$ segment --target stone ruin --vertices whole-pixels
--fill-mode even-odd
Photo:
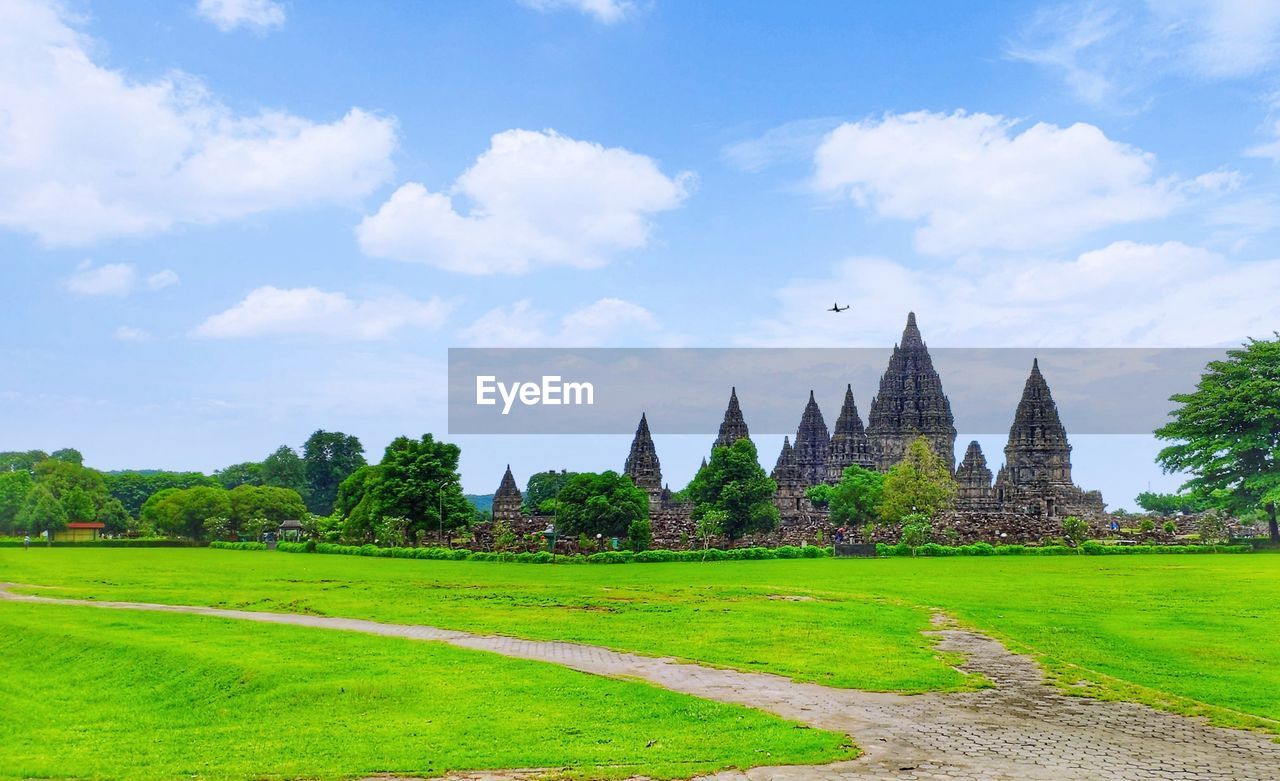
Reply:
[[[832,530],[824,510],[814,507],[804,495],[809,486],[838,483],[846,467],[856,465],[885,472],[900,462],[913,439],[922,435],[955,475],[958,490],[953,507],[934,520],[939,533],[951,542],[1035,542],[1061,536],[1061,519],[1072,514],[1086,519],[1100,533],[1106,529],[1105,506],[1099,491],[1085,491],[1073,483],[1068,438],[1046,380],[1034,360],[1011,425],[1002,466],[994,476],[977,441],[970,443],[958,468],[955,464],[956,430],[950,404],[913,314],[909,314],[901,341],[896,344],[871,405],[865,429],[849,385],[833,432],[829,432],[812,390],[793,439],[786,437],[771,474],[777,485],[774,501],[783,519],[779,531],[746,539],[739,544],[797,544],[828,541]],[[660,464],[646,415],[642,413],[623,471],[647,494],[656,546],[686,544],[694,529],[689,505],[672,502],[672,492],[663,484]],[[519,492],[509,467],[494,498],[493,518],[518,527],[540,525],[536,518],[521,518]],[[750,434],[734,387],[712,448],[728,446]],[[896,542],[897,531],[883,527],[875,531],[847,530],[854,538],[866,542]]]

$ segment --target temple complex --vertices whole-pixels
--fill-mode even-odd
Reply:
[[[864,428],[849,384],[833,431],[829,433],[812,389],[794,438],[786,436],[771,475],[777,486],[774,501],[785,524],[825,524],[825,512],[813,507],[805,495],[807,488],[823,483],[836,484],[851,464],[886,472],[901,460],[910,442],[922,435],[953,472],[957,483],[955,502],[943,523],[965,528],[969,538],[1006,538],[1005,528],[1025,538],[1054,531],[1066,514],[1097,518],[1106,511],[1100,492],[1083,490],[1072,483],[1070,444],[1047,382],[1035,360],[1015,411],[1004,451],[1005,463],[994,477],[978,442],[970,442],[958,469],[955,465],[956,430],[950,404],[912,312],[870,404],[868,425]],[[672,501],[672,493],[663,485],[661,468],[646,415],[642,413],[623,471],[649,496],[651,517],[678,528],[691,528],[690,507]],[[712,448],[726,447],[750,434],[734,387]],[[520,515],[521,496],[509,467],[494,498],[493,518],[506,520]]]

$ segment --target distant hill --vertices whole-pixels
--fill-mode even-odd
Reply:
[[[470,501],[477,510],[483,512],[492,512],[493,498],[493,494],[478,495],[470,494],[464,494],[465,498]]]

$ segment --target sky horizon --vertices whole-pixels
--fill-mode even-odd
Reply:
[[[677,4],[666,0],[494,0],[436,4],[189,0],[180,3],[0,0],[0,256],[4,262],[0,450],[78,448],[95,468],[216,469],[302,443],[316,428],[358,435],[374,462],[392,437],[428,433],[460,444],[465,491],[490,494],[509,462],[521,485],[534,470],[621,468],[630,437],[450,436],[445,420],[447,347],[890,347],[912,310],[930,347],[1221,347],[1272,336],[1280,325],[1280,256],[1272,249],[1280,218],[1280,6],[1250,2],[1002,2],[950,8],[816,2],[797,7],[750,3]],[[1127,509],[1138,491],[1177,488],[1152,461],[1160,445],[1150,436],[1072,436],[1076,483]],[[711,439],[662,434],[658,399],[648,411],[665,476],[676,489],[689,480]],[[816,389],[830,427],[844,387]],[[761,464],[772,467],[782,437],[760,437]],[[978,437],[994,469],[1003,439]]]

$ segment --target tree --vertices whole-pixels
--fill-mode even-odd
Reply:
[[[914,558],[916,549],[929,542],[932,537],[933,531],[929,516],[922,513],[910,513],[902,517],[901,536],[901,542],[909,546]]]
[[[1087,540],[1089,532],[1089,526],[1087,522],[1078,516],[1071,515],[1064,518],[1062,522],[1063,531],[1063,535],[1067,542],[1073,547],[1078,547]]]
[[[0,472],[0,533],[9,534],[17,531],[19,527],[17,519],[28,494],[34,486],[34,479],[29,471],[25,469],[19,469],[15,471]]]
[[[245,484],[228,492],[230,507],[227,530],[231,534],[257,540],[265,530],[277,528],[283,521],[291,519],[301,520],[307,511],[301,497],[294,490],[272,486],[255,486]]]
[[[731,446],[715,448],[707,465],[699,470],[686,490],[689,500],[694,503],[693,517],[695,521],[709,510],[721,510],[727,513],[722,525],[722,533],[732,541],[748,533],[769,531],[777,527],[780,513],[772,501],[777,486],[759,464],[755,445],[747,438],[741,438]]]
[[[1215,504],[1236,515],[1260,508],[1268,516],[1271,541],[1280,542],[1280,526],[1277,521],[1277,506],[1280,502],[1280,332],[1275,340],[1251,340],[1240,349],[1230,350],[1226,359],[1209,363],[1194,392],[1174,395],[1170,400],[1180,405],[1172,414],[1174,420],[1155,431],[1156,438],[1173,443],[1160,451],[1156,460],[1166,472],[1186,472],[1192,475],[1181,488],[1195,495],[1212,497]]]
[[[535,473],[529,477],[523,497],[523,508],[525,512],[532,512],[540,509],[547,500],[553,500],[564,486],[578,474],[561,470],[559,471],[546,471]]]
[[[143,508],[144,515],[155,527],[157,531],[170,535],[187,537],[194,540],[203,540],[207,531],[206,522],[210,519],[231,518],[232,512],[228,492],[220,487],[200,486],[186,489],[166,489],[155,496]]]
[[[10,451],[0,452],[0,472],[5,472],[23,470],[33,474],[35,463],[49,459],[49,454],[40,450],[32,450],[30,451]]]
[[[706,555],[711,539],[722,534],[725,521],[728,519],[728,513],[723,510],[713,508],[705,511],[696,520],[696,532],[704,544],[704,551],[703,560],[705,561]]]
[[[77,486],[73,486],[63,491],[59,500],[66,515],[67,521],[73,523],[93,522],[97,514],[93,499],[87,491]]]
[[[411,541],[441,529],[449,530],[468,525],[474,518],[474,509],[462,492],[457,470],[460,451],[456,445],[434,439],[430,433],[417,440],[401,436],[387,446],[381,462],[376,468],[364,467],[358,469],[340,486],[336,503],[339,509],[347,513],[346,529],[367,537],[375,533],[385,518],[404,518],[406,535]]]
[[[835,486],[825,483],[808,487],[805,491],[805,496],[815,507],[822,508],[830,507],[829,506],[835,494]]]
[[[634,552],[641,552],[649,549],[653,542],[652,527],[648,517],[632,520],[627,529],[627,547]]]
[[[305,464],[294,449],[286,445],[282,445],[262,462],[262,484],[293,489],[305,498],[309,492]]]
[[[855,465],[851,465],[844,470],[840,481],[832,490],[829,519],[831,523],[841,526],[846,525],[862,526],[877,521],[877,510],[882,498],[886,476],[882,473]]]
[[[1181,514],[1187,515],[1202,512],[1212,506],[1212,499],[1183,493],[1171,494],[1160,494],[1146,491],[1137,495],[1136,502],[1143,510],[1161,515],[1168,515]]]
[[[61,503],[47,486],[37,484],[28,494],[18,517],[18,524],[32,534],[48,533],[51,537],[53,533],[66,528],[67,520],[66,514]]]
[[[363,446],[357,437],[339,432],[328,432],[318,429],[308,438],[303,447],[303,459],[309,493],[307,500],[308,508],[314,513],[326,515],[332,512],[340,484],[358,469],[366,465]]]
[[[77,449],[71,448],[64,448],[53,451],[48,458],[55,460],[61,461],[79,466],[83,466],[83,456]]]
[[[120,502],[109,493],[103,473],[85,467],[69,458],[61,459],[49,458],[34,464],[35,482],[45,487],[53,497],[61,503],[67,522],[102,522],[110,533],[119,533],[127,530],[131,522],[131,518]]]
[[[263,464],[256,462],[244,462],[228,466],[214,473],[214,477],[224,488],[231,490],[241,485],[262,485],[264,481],[263,470]]]
[[[187,488],[201,485],[210,486],[219,485],[218,481],[200,472],[174,472],[157,470],[109,472],[104,475],[105,486],[109,493],[122,504],[127,513],[133,516],[138,516],[143,505],[152,494],[167,488]]]
[[[1202,513],[1197,521],[1197,529],[1201,544],[1215,544],[1224,543],[1229,540],[1229,531],[1224,517],[1221,511],[1214,509]]]
[[[931,519],[939,511],[949,506],[956,491],[956,484],[945,462],[935,454],[924,437],[920,436],[911,442],[902,461],[890,469],[885,477],[878,513],[882,520],[892,523],[903,522],[908,515],[921,514]]]
[[[644,491],[635,486],[629,477],[610,470],[600,473],[579,473],[572,476],[559,492],[556,498],[556,529],[561,534],[585,534],[590,538],[598,534],[606,537],[624,537],[633,521],[648,518],[648,498]]]

